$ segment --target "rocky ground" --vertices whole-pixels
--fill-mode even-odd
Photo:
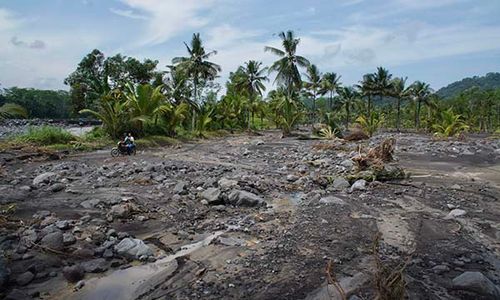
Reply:
[[[80,136],[89,131],[94,127],[92,126],[100,124],[96,121],[81,119],[69,119],[61,120],[39,119],[7,119],[0,121],[0,139],[6,138],[27,132],[30,127],[49,126],[56,126],[64,129],[77,136]]]
[[[363,142],[320,141],[291,138],[280,139],[280,133],[271,131],[259,136],[239,135],[143,152],[131,157],[111,158],[107,151],[70,155],[57,160],[34,159],[9,152],[0,153],[3,173],[0,182],[1,225],[0,238],[0,291],[9,299],[343,299],[335,285],[340,285],[348,299],[373,299],[380,288],[381,271],[400,264],[406,284],[406,294],[409,299],[500,299],[500,140],[491,138],[469,137],[463,141],[434,141],[430,136],[411,134],[383,134]],[[401,166],[410,178],[380,182],[353,178],[357,173],[354,158],[367,147],[376,145],[389,137],[396,138],[395,166]],[[380,232],[381,236],[378,246],[374,241]]]

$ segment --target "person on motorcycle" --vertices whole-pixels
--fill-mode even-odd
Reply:
[[[131,155],[135,147],[135,140],[131,133],[127,133],[129,134],[125,136],[124,143],[126,145],[127,149],[127,154],[130,155]]]

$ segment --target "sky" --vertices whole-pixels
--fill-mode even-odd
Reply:
[[[218,50],[212,61],[222,66],[222,72],[217,80],[222,84],[226,81],[229,73],[249,59],[261,61],[268,66],[277,58],[263,49],[267,45],[280,47],[278,32],[292,30],[300,39],[298,54],[306,57],[323,72],[336,72],[342,76],[341,82],[346,85],[357,83],[365,73],[374,72],[377,66],[388,68],[393,75],[427,82],[436,90],[452,82],[466,77],[500,71],[500,0],[274,0],[18,0],[0,0],[0,87],[4,88],[13,86],[49,89],[68,89],[63,82],[65,77],[74,70],[84,55],[97,48],[109,56],[119,53],[129,56],[159,60],[159,67],[163,70],[173,57],[187,55],[183,42],[189,42],[194,32],[199,32],[207,50]]]

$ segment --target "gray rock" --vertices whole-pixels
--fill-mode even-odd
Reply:
[[[218,186],[223,190],[228,190],[237,186],[238,185],[238,181],[234,180],[232,180],[225,178],[221,178],[218,182]]]
[[[320,199],[319,202],[321,204],[333,204],[344,205],[345,203],[343,200],[337,197],[333,196],[328,196]]]
[[[87,200],[80,203],[81,206],[86,209],[92,209],[96,207],[101,201],[97,199],[90,199],[92,200]]]
[[[244,246],[246,245],[246,241],[242,239],[230,237],[226,238],[222,237],[219,237],[218,240],[221,244],[228,246]]]
[[[54,250],[62,250],[64,247],[63,239],[63,235],[61,232],[57,231],[58,232],[53,232],[48,234],[44,237],[42,238],[41,243],[44,246],[50,248]]]
[[[456,190],[460,190],[461,188],[461,186],[457,184],[452,185],[450,188]]]
[[[55,226],[60,229],[63,230],[69,229],[70,228],[70,224],[68,220],[63,220],[55,222]]]
[[[288,176],[287,174],[286,180],[289,182],[294,182],[298,180],[299,178],[299,177],[293,174],[289,174]]]
[[[29,300],[33,299],[32,297],[23,291],[18,289],[14,289],[6,296],[5,300]]]
[[[53,172],[45,172],[47,173],[43,173],[37,176],[33,179],[33,185],[38,186],[42,184],[48,183],[53,180],[54,180],[57,175]]]
[[[349,188],[350,186],[349,182],[344,178],[340,177],[336,177],[338,178],[335,178],[332,184],[333,188],[337,190],[341,190]]]
[[[119,244],[115,246],[115,250],[118,254],[131,259],[139,259],[142,255],[148,256],[152,256],[153,252],[150,247],[145,244],[142,240],[130,238],[124,238]]]
[[[90,273],[100,273],[104,272],[109,269],[108,268],[106,261],[104,258],[99,258],[84,262],[81,265],[85,272]]]
[[[85,286],[85,281],[81,280],[77,282],[74,287],[75,290],[79,290]]]
[[[77,282],[82,279],[84,278],[84,270],[82,266],[78,265],[72,265],[74,266],[70,266],[64,267],[62,271],[63,275],[68,282],[73,282],[71,283]]]
[[[350,191],[353,192],[351,191],[361,190],[365,190],[366,188],[366,180],[362,179],[360,179],[355,182],[354,183],[351,187]]]
[[[339,164],[342,166],[350,170],[351,169],[353,168],[354,164],[354,163],[351,159],[347,159],[343,161]]]
[[[122,218],[126,218],[130,215],[131,211],[130,205],[126,204],[117,204],[112,206],[110,211],[109,214],[114,217]]]
[[[450,268],[448,266],[444,265],[437,265],[432,268],[433,272],[437,274],[442,274],[450,271]]]
[[[7,267],[5,261],[1,256],[0,258],[0,290],[4,290],[3,289],[8,283],[10,275],[10,271]]]
[[[186,189],[187,183],[185,181],[181,181],[177,183],[174,188],[173,191],[175,194],[185,194],[187,193]]]
[[[28,192],[31,191],[31,187],[26,185],[22,185],[24,186],[19,187],[19,190],[24,192]]]
[[[260,197],[252,193],[246,191],[238,190],[234,190],[229,194],[228,199],[229,203],[236,206],[244,206],[251,207],[264,205],[266,204],[264,200]]]
[[[452,284],[453,289],[462,290],[473,292],[493,300],[494,299],[500,299],[500,289],[496,286],[485,276],[480,272],[475,272],[467,271],[458,276],[453,279]]]
[[[446,219],[451,219],[462,216],[466,214],[466,211],[461,209],[452,209],[445,218]]]
[[[218,188],[209,188],[202,192],[201,197],[207,201],[208,201],[209,204],[214,205],[220,204],[222,202],[221,195],[221,190]]]
[[[57,183],[53,185],[49,188],[50,191],[55,193],[61,191],[65,189],[66,185],[62,183]]]
[[[28,271],[19,275],[16,279],[16,283],[21,286],[24,286],[28,284],[34,279],[35,275],[29,271]]]
[[[64,233],[63,236],[63,244],[66,246],[74,244],[76,241],[76,239],[74,235],[70,233]]]

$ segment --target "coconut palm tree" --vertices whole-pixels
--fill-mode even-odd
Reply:
[[[338,75],[334,72],[328,72],[323,75],[321,93],[324,95],[328,93],[329,93],[329,105],[328,107],[330,111],[332,108],[333,102],[333,98],[334,94],[340,86],[341,84],[340,80],[341,76]]]
[[[28,117],[28,113],[25,108],[20,105],[12,103],[7,103],[0,106],[0,120],[1,120],[9,118],[15,118],[17,117],[22,118],[26,118]]]
[[[198,98],[198,89],[200,80],[213,80],[221,70],[220,66],[212,62],[208,61],[209,58],[217,53],[217,51],[206,52],[199,33],[194,33],[190,45],[184,43],[188,52],[189,56],[185,57],[176,57],[172,59],[172,63],[180,68],[179,70],[183,72],[192,79],[193,84],[194,102],[192,123],[192,128],[194,129],[197,105],[199,103]]]
[[[374,74],[371,73],[363,75],[363,78],[356,87],[361,91],[362,96],[367,98],[367,116],[371,116],[371,105],[372,97],[377,94],[376,93],[375,78]]]
[[[346,118],[345,123],[345,127],[347,131],[349,129],[350,115],[350,108],[353,103],[362,96],[361,95],[354,87],[341,87],[337,89],[337,93],[339,94],[339,99],[341,104],[345,106]]]
[[[316,100],[317,96],[320,92],[322,85],[322,75],[316,65],[312,64],[307,67],[305,75],[308,81],[303,84],[304,86],[312,97],[312,116],[311,125],[314,126],[316,119]]]
[[[421,104],[424,103],[428,102],[429,98],[429,97],[432,93],[432,91],[429,84],[419,81],[417,81],[412,84],[411,89],[411,93],[415,102],[415,128],[418,129],[420,128],[420,118]]]
[[[283,50],[268,46],[264,47],[266,52],[271,52],[280,58],[273,63],[269,69],[270,72],[276,72],[277,74],[274,82],[281,86],[285,87],[287,93],[290,98],[292,92],[297,91],[302,87],[302,79],[299,70],[299,66],[304,68],[309,66],[310,62],[305,58],[296,54],[298,44],[300,43],[300,39],[296,38],[292,30],[285,32],[281,32],[279,36],[282,42]]]
[[[407,100],[411,97],[411,93],[412,91],[411,86],[406,86],[406,84],[407,78],[401,78],[397,77],[392,80],[392,85],[393,89],[391,95],[391,96],[395,98],[397,102],[396,104],[397,108],[396,127],[398,131],[400,131],[401,113],[401,102]]]
[[[238,75],[236,79],[236,88],[248,94],[251,111],[251,116],[248,117],[248,129],[250,129],[251,124],[251,120],[253,120],[255,110],[252,108],[257,96],[262,96],[266,88],[265,87],[264,82],[269,81],[268,77],[264,73],[268,71],[267,67],[261,69],[262,63],[253,60],[249,60],[251,61],[246,62],[244,66],[240,66],[237,72]]]
[[[393,89],[392,83],[392,74],[390,74],[388,70],[382,67],[378,67],[376,72],[373,75],[374,83],[375,95],[377,95],[381,98],[385,96],[389,96],[391,93]]]

